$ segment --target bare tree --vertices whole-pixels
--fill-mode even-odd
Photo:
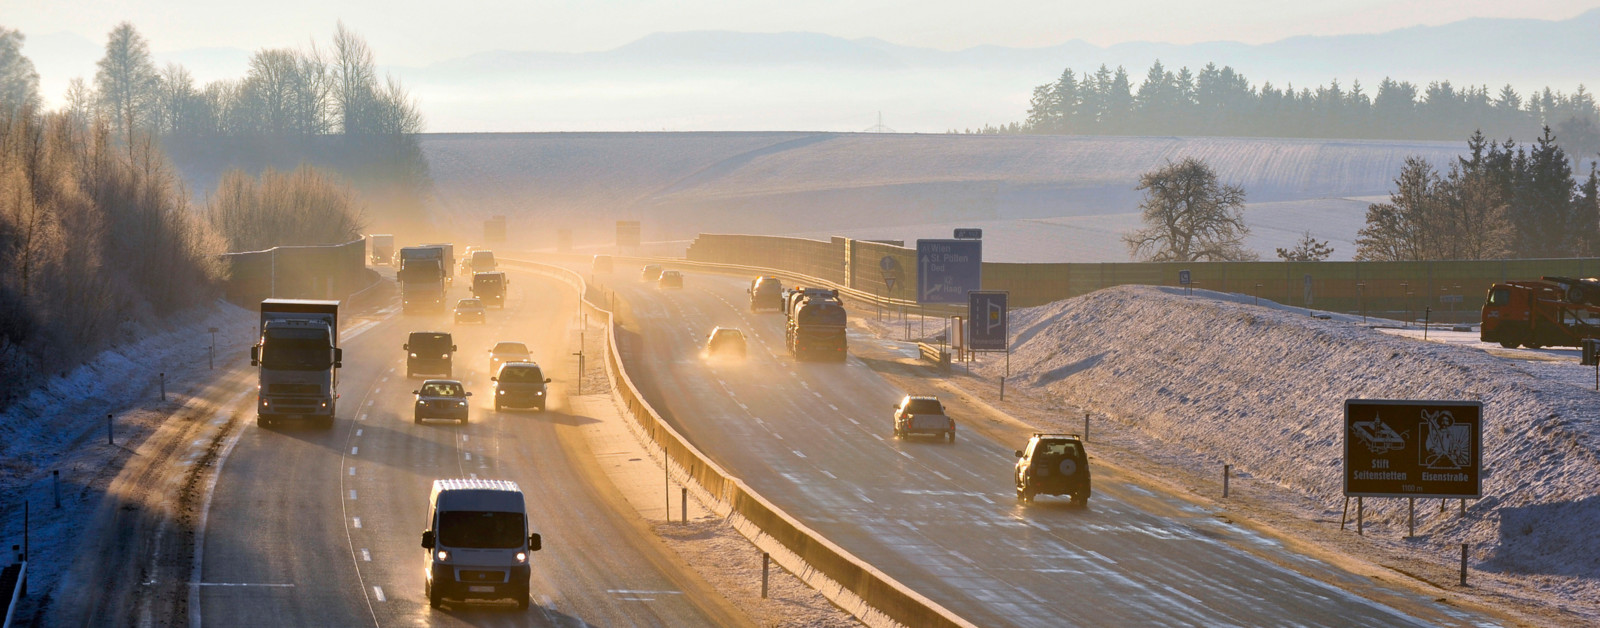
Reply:
[[[1305,231],[1301,239],[1293,249],[1277,248],[1276,252],[1277,256],[1285,261],[1299,262],[1318,261],[1325,261],[1334,252],[1333,248],[1328,246],[1328,241],[1317,241],[1309,231]]]
[[[0,27],[0,106],[13,111],[21,109],[37,109],[41,103],[38,89],[39,77],[32,62],[20,52],[26,38],[18,31]]]
[[[333,106],[339,118],[339,130],[346,135],[364,134],[370,125],[367,118],[372,115],[376,104],[377,77],[374,58],[370,48],[361,37],[345,27],[341,21],[337,25],[334,40],[334,59],[332,64],[333,86]]]
[[[105,55],[97,64],[99,69],[95,77],[96,89],[101,101],[117,130],[126,135],[131,146],[133,130],[149,122],[148,118],[160,78],[151,60],[148,44],[129,22],[122,22],[109,33]]]
[[[1137,189],[1146,192],[1140,207],[1145,227],[1124,235],[1123,240],[1133,257],[1146,261],[1237,261],[1258,259],[1258,255],[1244,248],[1243,239],[1250,233],[1243,219],[1245,192],[1240,186],[1219,184],[1216,175],[1206,163],[1190,156],[1182,161],[1142,175]]]
[[[94,117],[98,99],[91,89],[81,77],[75,77],[69,81],[68,88],[65,95],[66,103],[65,110],[70,115],[80,124],[87,124],[88,120]]]
[[[180,65],[174,63],[166,66],[160,73],[155,96],[153,109],[155,122],[154,126],[158,133],[166,135],[180,135],[193,133],[197,115],[195,108],[197,94],[192,77],[188,71]]]
[[[1432,227],[1430,217],[1438,213],[1436,209],[1437,201],[1433,193],[1438,178],[1431,165],[1421,157],[1409,157],[1405,161],[1401,174],[1395,181],[1397,189],[1391,193],[1389,203],[1376,203],[1369,205],[1366,217],[1366,226],[1358,232],[1356,259],[1364,261],[1413,261],[1425,259],[1430,248],[1429,241],[1438,235],[1429,232]]]
[[[363,226],[362,212],[355,194],[349,187],[309,165],[303,165],[292,173],[284,173],[269,169],[257,179],[237,169],[224,175],[215,194],[208,200],[207,213],[210,222],[228,243],[229,249],[235,251],[259,250],[284,245],[317,245],[347,242],[360,236]]]

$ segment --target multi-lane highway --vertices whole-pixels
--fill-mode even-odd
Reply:
[[[613,626],[739,625],[748,621],[661,546],[608,484],[577,426],[587,419],[569,414],[562,395],[574,371],[569,353],[577,297],[562,284],[515,272],[507,308],[491,310],[486,326],[453,325],[446,317],[393,316],[346,335],[338,424],[332,432],[294,426],[265,429],[247,423],[218,475],[203,539],[201,579],[195,586],[199,618],[204,626],[596,625]],[[424,596],[424,553],[419,544],[431,480],[448,476],[516,480],[526,494],[531,528],[544,536],[544,550],[533,555],[533,608],[520,612],[511,604],[451,604],[431,610]],[[456,376],[474,392],[469,425],[413,424],[411,392],[421,380],[405,378],[401,345],[412,330],[446,330],[456,333]],[[525,341],[554,381],[550,412],[495,412],[492,408],[487,349],[499,340]]]
[[[601,280],[628,304],[639,339],[624,346],[629,372],[654,405],[703,451],[802,522],[898,580],[981,626],[1137,625],[1442,625],[1475,623],[1483,619],[1407,591],[1376,586],[1370,579],[1286,550],[1282,543],[1228,522],[1184,500],[1156,493],[1105,469],[1096,469],[1094,499],[1087,510],[1047,497],[1032,505],[1018,504],[1008,481],[1016,443],[998,443],[968,431],[954,444],[891,438],[889,411],[902,394],[934,391],[897,389],[856,357],[844,364],[796,363],[783,349],[782,314],[750,314],[745,294],[746,279],[690,272],[682,290],[665,290],[638,280],[637,268],[621,267]],[[743,328],[752,340],[747,361],[708,361],[700,355],[706,333],[717,325]],[[852,335],[857,347],[872,341]]]

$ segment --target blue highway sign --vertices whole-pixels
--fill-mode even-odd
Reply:
[[[1008,349],[1008,292],[1001,291],[989,292],[974,291],[969,294],[969,348],[976,351],[1004,351]]]
[[[959,304],[968,302],[967,293],[981,289],[981,240],[917,240],[917,302],[923,304]]]

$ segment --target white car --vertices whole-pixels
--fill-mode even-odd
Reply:
[[[471,322],[482,323],[486,322],[487,308],[479,298],[463,298],[458,301],[454,309],[454,321],[458,323]]]
[[[497,374],[502,364],[509,362],[532,362],[531,353],[525,344],[518,342],[499,342],[489,351],[490,359],[488,373]]]

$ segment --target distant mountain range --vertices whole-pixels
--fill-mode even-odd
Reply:
[[[1077,39],[1051,47],[1023,48],[988,45],[953,51],[906,46],[873,38],[849,39],[808,32],[762,33],[702,31],[653,34],[614,49],[595,52],[482,51],[424,66],[385,68],[413,87],[433,130],[679,130],[773,129],[858,130],[869,125],[874,111],[884,110],[889,125],[904,130],[933,131],[1021,119],[1032,86],[1051,81],[1067,66],[1081,73],[1103,65],[1126,67],[1136,87],[1152,61],[1197,70],[1207,62],[1233,66],[1253,82],[1311,88],[1337,78],[1346,87],[1355,79],[1370,87],[1386,76],[1421,83],[1446,79],[1457,85],[1512,85],[1524,93],[1547,86],[1565,91],[1600,82],[1600,8],[1565,20],[1478,18],[1437,26],[1420,26],[1373,34],[1291,38],[1259,45],[1223,41],[1189,44],[1133,42],[1101,47]],[[102,44],[71,34],[30,35],[24,51],[38,66],[47,100],[58,104],[70,77],[92,78]],[[157,63],[182,62],[201,81],[243,76],[250,50],[219,48],[156,53]]]

